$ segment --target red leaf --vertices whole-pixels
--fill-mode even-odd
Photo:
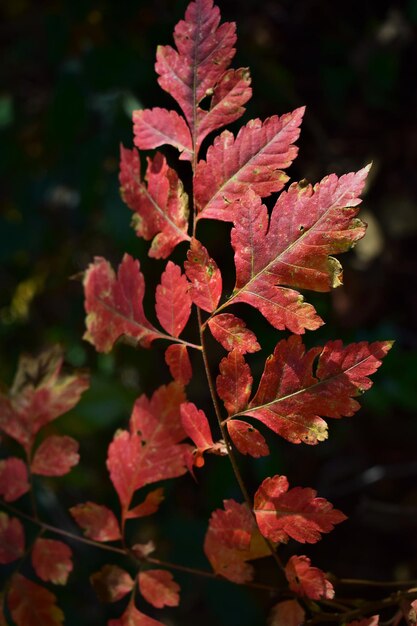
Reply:
[[[198,240],[192,237],[190,248],[187,254],[187,261],[183,264],[188,278],[191,283],[190,294],[192,301],[199,307],[208,312],[213,312],[216,308],[222,293],[222,279],[220,271],[217,265],[213,259],[209,257],[207,250]]]
[[[285,570],[285,574],[288,581],[290,589],[301,596],[305,596],[314,600],[319,600],[320,598],[331,599],[335,596],[333,586],[327,579],[324,572],[318,568],[311,566],[311,562],[309,558],[305,556],[292,556],[287,563]]]
[[[85,502],[72,507],[69,510],[76,522],[84,531],[85,536],[97,541],[105,542],[117,540],[121,538],[121,534],[118,522],[113,512],[105,506],[97,504],[93,502]]]
[[[120,173],[119,178],[121,186],[122,199],[134,213],[133,222],[137,235],[147,240],[154,238],[149,252],[149,257],[160,258],[167,258],[178,243],[190,239],[187,233],[188,223],[188,197],[175,170],[169,167],[164,156],[157,152],[153,159],[147,158],[148,165],[144,183],[141,179],[140,162],[138,151],[126,149],[122,146],[121,150]]]
[[[63,361],[62,350],[57,345],[34,358],[25,354],[20,358],[18,368],[12,388],[7,396],[0,393],[0,428],[8,435],[17,441],[29,451],[36,435],[43,426],[65,413],[75,406],[79,400],[81,395],[89,387],[89,380],[87,375],[83,373],[77,373],[70,375],[60,373]]]
[[[25,463],[20,459],[15,457],[11,457],[0,461],[0,494],[6,502],[13,502],[29,491],[30,487],[28,480],[27,468]]]
[[[170,261],[169,261],[161,278],[161,282],[156,289],[156,312],[159,322],[169,335],[179,337],[185,326],[189,318],[191,310],[191,299],[188,292],[189,284],[185,275],[181,274],[181,268]]]
[[[259,387],[245,414],[253,416],[292,443],[304,442],[310,444],[315,444],[327,438],[327,424],[320,416],[336,418],[353,415],[361,406],[354,398],[372,386],[369,376],[377,370],[382,360],[391,347],[392,342],[377,342],[370,344],[362,342],[344,347],[340,341],[329,342],[322,348],[314,348],[306,352],[299,336],[292,335],[288,340],[283,340],[278,343],[272,356],[267,359]],[[315,376],[313,374],[314,360],[320,354]]]
[[[235,251],[236,283],[233,295],[229,302],[245,302],[259,309],[272,325],[279,330],[286,328],[298,334],[315,329],[323,323],[311,305],[305,303],[298,292],[290,288],[326,291],[341,284],[341,264],[330,255],[345,252],[364,236],[366,226],[356,217],[361,200],[358,196],[362,192],[369,166],[356,173],[348,174],[339,178],[335,175],[328,176],[314,187],[294,184],[278,198],[269,221],[267,209],[256,194],[251,189],[235,207],[234,227],[232,231],[232,244]]]
[[[112,482],[117,492],[125,515],[130,504],[134,492],[145,485],[162,480],[179,476],[186,472],[187,462],[191,446],[179,443],[186,435],[181,423],[179,406],[185,399],[183,388],[174,382],[169,385],[160,387],[149,400],[143,394],[135,403],[130,422],[131,433],[124,431],[118,431],[109,447],[107,465]]]
[[[247,406],[251,391],[253,381],[249,366],[245,361],[243,356],[236,350],[232,350],[220,363],[220,373],[216,381],[218,394],[223,401],[226,409],[230,415],[236,414]]]
[[[275,605],[272,609],[269,622],[269,626],[302,626],[305,622],[305,611],[296,600],[285,600]]]
[[[100,257],[96,257],[94,264],[90,265],[85,274],[84,280],[86,319],[87,330],[83,338],[92,343],[99,352],[109,352],[116,340],[123,336],[132,341],[138,342],[144,347],[149,347],[152,341],[163,336],[146,318],[143,308],[143,300],[145,287],[143,275],[140,271],[139,261],[134,260],[130,255],[125,254],[119,267],[117,277],[108,262]]]
[[[12,579],[10,589],[8,595],[8,606],[11,614],[16,626],[61,626],[64,620],[64,616],[61,610],[56,604],[56,596],[48,590],[41,586],[29,580],[20,574],[15,574]]]
[[[36,450],[31,466],[32,473],[48,476],[61,476],[66,474],[71,471],[72,467],[78,464],[80,458],[78,453],[79,445],[76,440],[68,436],[60,436],[52,435],[45,439]]]
[[[246,506],[231,500],[224,500],[224,510],[219,509],[213,512],[209,523],[209,527],[205,537],[204,548],[205,553],[212,566],[214,572],[236,583],[244,583],[253,579],[253,568],[247,561],[262,557],[270,554],[269,549],[259,532],[252,515]]]
[[[371,617],[363,617],[365,618],[358,620],[353,621],[355,622],[348,622],[350,623],[345,625],[348,626],[378,626],[379,622],[379,615],[374,615]]]
[[[154,569],[140,572],[138,578],[140,592],[146,600],[156,608],[162,608],[165,606],[179,606],[179,596],[180,586],[174,581],[171,573],[165,570]]]
[[[340,511],[336,509],[325,499],[316,497],[316,491],[310,488],[304,488],[298,487],[288,490],[288,479],[284,476],[277,475],[273,477],[265,479],[255,494],[254,509],[259,529],[264,536],[274,542],[287,542],[290,537],[301,543],[315,543],[321,539],[321,533],[326,533],[332,531],[335,525],[345,520],[346,516]]]
[[[256,337],[252,331],[246,328],[245,322],[239,318],[231,314],[221,314],[215,316],[208,321],[209,328],[216,340],[228,351],[236,350],[242,354],[249,353],[253,353],[261,349]]]
[[[245,110],[243,106],[252,96],[251,82],[250,73],[248,68],[241,68],[237,70],[231,69],[225,72],[214,88],[209,110],[204,110],[200,107],[197,108],[197,116],[196,123],[197,131],[196,150],[197,154],[202,142],[207,135],[214,130],[231,123],[241,117]]]
[[[188,436],[190,437],[200,451],[204,451],[212,447],[214,443],[212,438],[210,426],[206,416],[203,410],[199,410],[194,404],[190,402],[182,403],[180,408],[181,412],[181,419],[183,427]]]
[[[161,487],[148,493],[144,501],[127,512],[126,518],[129,519],[138,518],[154,514],[158,510],[161,503],[164,499],[163,490]]]
[[[99,571],[90,576],[90,581],[100,600],[104,602],[115,602],[119,600],[129,593],[133,589],[134,581],[128,572],[121,568],[115,565],[104,565]]]
[[[179,115],[176,111],[156,107],[151,109],[133,111],[134,135],[134,142],[137,147],[142,150],[153,149],[165,144],[171,145],[179,150],[181,154],[179,159],[192,160],[192,141],[189,129],[183,117]]]
[[[268,455],[269,453],[269,449],[264,438],[258,430],[246,422],[235,419],[227,421],[227,426],[229,434],[236,448],[243,454],[248,454],[256,458]]]
[[[73,568],[72,557],[72,552],[68,545],[58,540],[46,539],[38,537],[35,541],[31,556],[34,569],[39,578],[46,582],[51,582],[55,584],[65,585],[69,575]]]
[[[5,512],[0,512],[0,564],[7,564],[23,556],[25,539],[24,530],[20,521],[16,518],[10,518]]]
[[[184,113],[192,132],[194,138],[198,133],[194,125],[197,106],[215,86],[229,65],[235,53],[234,44],[236,40],[235,23],[225,23],[219,26],[220,14],[218,7],[214,6],[212,0],[197,0],[189,4],[185,14],[185,20],[181,20],[176,26],[174,32],[174,39],[177,51],[170,46],[159,46],[157,52],[157,60],[155,68],[159,76],[158,81],[161,87],[166,91],[177,101]]]
[[[131,601],[126,610],[123,614],[120,619],[113,619],[108,622],[108,626],[165,626],[161,622],[157,621],[150,617],[140,612]]]
[[[276,115],[268,118],[263,122],[259,119],[252,120],[240,129],[236,138],[227,129],[215,138],[213,145],[208,148],[206,159],[199,162],[196,169],[194,191],[196,205],[200,213],[199,217],[229,221],[234,221],[237,214],[235,203],[251,188],[259,197],[265,197],[281,189],[289,178],[282,170],[290,165],[296,156],[298,149],[292,144],[298,139],[300,132],[299,128],[304,112],[303,107],[280,117]]]
[[[178,384],[185,386],[189,383],[192,377],[192,368],[187,349],[185,345],[181,344],[172,344],[165,350],[165,360],[170,370],[171,375]]]

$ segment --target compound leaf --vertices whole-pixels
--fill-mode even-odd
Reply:
[[[332,531],[335,525],[345,520],[346,516],[340,511],[336,509],[325,499],[316,497],[316,491],[310,488],[295,487],[289,490],[288,479],[284,476],[277,475],[273,477],[265,479],[255,494],[254,505],[254,511],[260,532],[273,542],[286,542],[291,538],[301,543],[315,543],[321,539],[321,533],[326,533]]]
[[[35,541],[31,555],[33,567],[36,573],[43,581],[61,585],[65,585],[69,575],[73,568],[72,557],[72,550],[64,543],[58,540],[46,539],[38,537]]]

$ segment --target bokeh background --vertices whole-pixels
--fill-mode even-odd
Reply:
[[[341,336],[345,341],[396,339],[396,345],[375,379],[374,387],[363,399],[363,410],[353,418],[330,424],[330,440],[315,447],[293,446],[268,435],[273,453],[267,460],[241,460],[248,486],[254,490],[264,476],[285,472],[293,485],[312,486],[350,516],[348,521],[316,545],[305,550],[317,566],[341,576],[380,579],[417,578],[417,414],[417,289],[417,177],[417,0],[353,0],[345,3],[326,0],[220,1],[223,19],[238,21],[238,49],[234,67],[250,66],[255,94],[242,121],[288,111],[306,103],[299,157],[290,170],[292,180],[306,178],[313,183],[332,171],[341,174],[374,162],[361,213],[369,225],[367,238],[343,259],[346,284],[329,295],[310,297],[328,324],[305,339],[310,346]],[[0,163],[2,172],[0,230],[0,381],[10,386],[20,352],[36,352],[57,341],[65,347],[67,364],[91,369],[92,385],[77,408],[54,424],[54,430],[80,438],[82,462],[68,477],[37,483],[37,493],[44,515],[53,523],[73,530],[66,508],[88,498],[117,505],[105,468],[106,448],[114,430],[125,425],[134,399],[142,392],[150,393],[164,381],[162,348],[147,352],[120,345],[109,355],[99,355],[82,340],[84,319],[81,284],[77,278],[96,254],[118,263],[125,250],[141,259],[148,285],[147,307],[152,318],[153,291],[164,264],[147,259],[148,244],[138,240],[130,226],[130,213],[118,197],[118,144],[132,145],[131,111],[138,107],[175,106],[158,86],[153,67],[156,44],[171,43],[173,26],[183,15],[187,2],[165,0],[113,2],[109,0],[3,0],[1,7]],[[159,556],[196,567],[208,567],[201,548],[209,514],[227,497],[241,499],[226,459],[210,458],[195,484],[188,475],[167,485],[167,499],[159,515],[131,528],[136,541],[156,540]],[[175,574],[184,589],[181,608],[159,612],[141,603],[142,608],[168,625],[254,626],[265,622],[263,617],[276,598],[228,584]],[[120,613],[122,604],[111,607],[100,605],[89,586],[88,576],[109,559],[75,544],[77,566],[68,587],[58,594],[69,626],[99,624]],[[232,256],[227,250],[229,226],[206,224],[203,237],[232,287],[234,283]],[[282,335],[266,325],[256,313],[243,308],[239,311],[256,329],[264,350],[250,361],[259,376],[263,361]],[[273,584],[280,579],[267,559],[256,566],[259,579]],[[198,370],[191,392],[202,406],[208,401],[202,373]],[[183,163],[180,171],[189,185],[188,172]],[[180,259],[185,250],[179,246],[176,259]],[[175,152],[166,151],[173,165]]]

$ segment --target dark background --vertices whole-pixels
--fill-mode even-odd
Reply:
[[[267,475],[286,472],[292,485],[312,486],[350,516],[348,521],[312,548],[290,545],[285,552],[307,553],[316,565],[339,576],[378,579],[417,578],[417,465],[416,446],[417,424],[417,298],[415,289],[417,233],[416,171],[417,167],[417,1],[382,0],[338,2],[322,0],[221,1],[222,18],[238,22],[238,49],[234,67],[250,66],[255,94],[242,121],[288,111],[306,103],[299,158],[290,170],[291,178],[315,182],[332,171],[341,174],[374,162],[364,199],[363,217],[369,226],[367,238],[343,259],[346,285],[325,296],[307,295],[327,321],[326,327],[306,337],[309,345],[340,337],[347,341],[393,339],[397,341],[356,417],[330,424],[330,440],[315,447],[293,446],[267,434],[273,454],[262,460],[240,459],[251,491]],[[2,0],[1,9],[0,159],[2,172],[0,230],[0,379],[9,386],[20,352],[35,352],[57,341],[65,347],[68,365],[91,368],[93,383],[77,408],[57,422],[55,430],[81,439],[82,464],[67,477],[37,484],[37,494],[48,520],[64,527],[71,524],[65,509],[88,498],[116,505],[104,465],[107,445],[115,429],[125,425],[135,396],[154,391],[162,364],[162,349],[136,351],[120,344],[110,355],[99,355],[81,339],[84,331],[81,283],[69,278],[82,272],[95,255],[102,255],[117,264],[126,250],[141,260],[148,284],[148,311],[152,320],[152,293],[164,264],[147,259],[148,244],[136,238],[129,225],[130,213],[118,197],[118,144],[132,145],[131,111],[137,107],[176,106],[158,86],[153,67],[156,44],[172,43],[173,26],[183,15],[186,3],[166,0],[113,2]],[[167,499],[159,515],[131,528],[136,540],[156,539],[159,556],[194,566],[208,567],[201,548],[209,514],[227,497],[241,499],[226,459],[210,458],[196,485],[188,475],[167,485]],[[155,613],[142,602],[142,609],[169,624],[248,626],[263,623],[263,616],[277,598],[220,582],[175,575],[184,588],[181,608]],[[74,545],[77,563],[68,588],[58,595],[69,625],[105,624],[105,618],[121,612],[121,606],[101,607],[90,590],[87,576],[109,559]],[[231,285],[234,281],[232,255],[224,253],[229,226],[207,224],[205,240]],[[267,326],[256,313],[240,310],[256,329],[264,350],[250,362],[259,375],[264,360],[282,334]],[[259,579],[272,584],[279,580],[267,559],[257,565]],[[207,394],[200,372],[191,392]],[[175,152],[166,152],[175,166]]]

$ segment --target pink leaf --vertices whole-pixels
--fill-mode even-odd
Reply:
[[[154,569],[140,572],[138,578],[140,592],[146,600],[156,608],[162,608],[165,606],[178,606],[179,602],[179,596],[180,586],[174,581],[171,573],[165,570]]]
[[[48,590],[17,573],[13,576],[8,595],[8,606],[12,617],[16,626],[61,626],[64,621],[64,616],[62,611],[56,604],[56,596]]]
[[[344,347],[340,341],[329,342],[322,348],[313,348],[306,352],[299,336],[293,335],[287,340],[283,340],[278,343],[272,356],[267,359],[262,377],[256,394],[245,413],[259,420],[290,442],[314,444],[327,439],[327,425],[321,416],[335,418],[352,415],[361,407],[354,398],[372,386],[369,376],[379,368],[382,360],[391,347],[392,342],[362,342]],[[313,373],[313,364],[318,355],[319,357],[315,375]]]
[[[69,510],[78,525],[83,529],[86,536],[96,541],[100,541],[104,542],[117,540],[121,538],[121,534],[118,522],[113,512],[105,506],[97,504],[93,502],[85,502],[72,507]]]
[[[264,536],[274,542],[287,542],[290,537],[301,543],[315,543],[321,539],[321,533],[326,533],[332,531],[335,525],[345,520],[346,516],[340,511],[336,509],[325,499],[316,497],[316,491],[310,488],[304,488],[298,487],[288,490],[288,479],[284,476],[277,475],[273,477],[265,479],[255,494],[254,509],[259,529]]]
[[[131,341],[137,342],[144,347],[149,347],[152,341],[162,336],[146,318],[143,308],[143,300],[145,288],[144,278],[140,270],[139,262],[134,260],[130,255],[125,254],[119,267],[117,277],[108,262],[104,258],[96,257],[94,264],[90,265],[85,274],[84,280],[86,319],[87,330],[83,338],[92,343],[99,352],[110,352],[116,340],[123,336]]]
[[[241,117],[245,110],[243,106],[252,96],[252,90],[250,86],[251,80],[248,68],[241,68],[237,70],[231,69],[225,72],[214,88],[209,110],[204,110],[200,107],[197,108],[197,132],[196,151],[198,152],[200,146],[205,137],[211,132],[221,127],[229,124]]]
[[[161,503],[164,499],[163,490],[161,487],[148,493],[144,501],[138,505],[128,511],[126,518],[129,519],[138,518],[154,514],[158,510]]]
[[[330,255],[345,252],[364,236],[365,225],[356,218],[361,193],[370,167],[366,167],[356,173],[351,173],[339,178],[335,175],[328,176],[314,187],[294,184],[279,196],[269,220],[267,209],[253,190],[249,190],[239,203],[235,205],[234,227],[232,231],[232,244],[235,251],[236,283],[234,292],[230,302],[245,302],[259,309],[272,325],[279,330],[287,328],[298,335],[317,328],[323,323],[311,305],[304,303],[301,295],[292,288],[326,291],[341,284],[342,271],[340,263]]]
[[[221,314],[215,316],[208,321],[209,328],[216,340],[228,351],[236,350],[242,354],[255,352],[261,349],[256,337],[254,333],[246,327],[245,322],[239,318],[231,314]]]
[[[17,518],[10,518],[5,512],[0,512],[0,564],[7,564],[24,555],[24,546],[25,538],[23,526]]]
[[[220,373],[216,381],[218,394],[223,401],[226,409],[230,415],[237,414],[246,407],[250,396],[253,381],[249,366],[245,361],[243,355],[236,350],[232,350],[220,363]]]
[[[165,360],[170,370],[171,375],[178,384],[185,386],[189,383],[192,377],[192,368],[186,345],[180,344],[172,344],[165,350]]]
[[[246,422],[236,419],[227,421],[227,426],[229,434],[234,444],[241,454],[248,454],[256,458],[268,455],[269,453],[269,449],[264,438],[258,430]]]
[[[218,7],[214,6],[212,0],[197,0],[189,4],[185,16],[185,20],[181,20],[176,26],[174,32],[174,39],[177,50],[169,46],[159,46],[157,52],[157,60],[155,68],[159,76],[158,81],[161,87],[171,95],[177,101],[184,113],[192,132],[193,137],[197,136],[198,132],[195,126],[196,107],[215,86],[229,65],[235,53],[234,44],[236,40],[235,23],[225,23],[219,26],[220,14]]]
[[[20,459],[15,457],[11,457],[0,461],[0,494],[6,502],[13,502],[29,491],[30,487],[28,480],[27,468],[25,463]]]
[[[51,582],[55,584],[65,585],[69,575],[73,568],[72,557],[72,551],[66,544],[58,540],[46,539],[38,537],[35,541],[31,556],[33,566],[39,578],[46,582]]]
[[[187,254],[187,261],[183,264],[188,278],[191,283],[190,291],[190,295],[194,303],[199,307],[208,312],[212,312],[216,308],[221,296],[222,288],[222,279],[220,271],[217,265],[213,259],[209,257],[207,250],[198,240],[192,237],[190,248]]]
[[[35,453],[31,466],[32,473],[48,476],[61,476],[66,474],[71,471],[72,467],[78,464],[80,458],[78,453],[79,445],[76,440],[68,436],[63,436],[51,435],[42,441]]]
[[[181,268],[170,261],[169,261],[161,278],[161,282],[156,289],[156,312],[159,322],[169,335],[179,337],[189,318],[191,310],[191,299],[188,292],[189,284],[185,275],[181,274]]]
[[[41,428],[61,415],[73,408],[79,400],[81,395],[89,386],[89,377],[84,373],[65,374],[61,372],[63,361],[62,350],[58,345],[43,352],[36,358],[25,354],[20,358],[18,368],[12,388],[7,396],[0,393],[0,428],[8,435],[20,443],[26,450],[30,451],[35,437]]]
[[[179,159],[192,160],[192,141],[189,129],[183,117],[173,110],[169,111],[162,108],[156,107],[151,109],[133,111],[134,134],[134,142],[137,147],[142,150],[153,149],[165,144],[171,145],[179,150],[181,154]]]
[[[241,128],[236,138],[227,129],[215,138],[213,145],[208,148],[206,160],[200,160],[196,168],[194,189],[196,205],[200,213],[199,217],[234,222],[237,212],[235,204],[250,188],[261,197],[265,197],[281,189],[289,178],[282,170],[290,166],[297,154],[297,148],[293,144],[298,139],[304,108],[299,108],[293,112],[280,117],[276,115],[268,118],[263,122],[259,119],[252,120]]]
[[[120,619],[113,619],[108,622],[108,626],[165,626],[161,622],[157,621],[150,617],[140,612],[131,601],[126,610],[123,614]]]
[[[129,593],[133,588],[134,582],[129,573],[123,569],[115,565],[104,565],[99,571],[90,576],[90,581],[100,600],[104,602],[115,602],[119,600]]]
[[[210,520],[204,543],[204,551],[215,573],[239,584],[253,580],[253,568],[247,561],[266,556],[270,554],[269,548],[260,535],[252,515],[246,506],[231,500],[224,500],[224,510],[220,509],[213,512]]]
[[[134,211],[133,224],[137,235],[147,240],[153,239],[149,253],[149,257],[160,258],[167,258],[178,243],[190,239],[187,233],[188,223],[188,197],[175,170],[169,167],[164,156],[157,152],[153,159],[147,158],[148,165],[144,183],[141,179],[141,171],[138,151],[126,149],[122,146],[121,150],[120,173],[119,177],[122,198],[129,208]]]
[[[275,605],[272,610],[270,615],[269,626],[302,626],[305,622],[305,611],[296,600],[285,600]]]
[[[313,600],[319,600],[320,598],[331,599],[335,596],[333,586],[326,577],[324,572],[318,568],[311,566],[311,562],[309,558],[305,556],[292,556],[287,563],[285,570],[285,574],[288,581],[290,589],[301,596],[305,596]]]

